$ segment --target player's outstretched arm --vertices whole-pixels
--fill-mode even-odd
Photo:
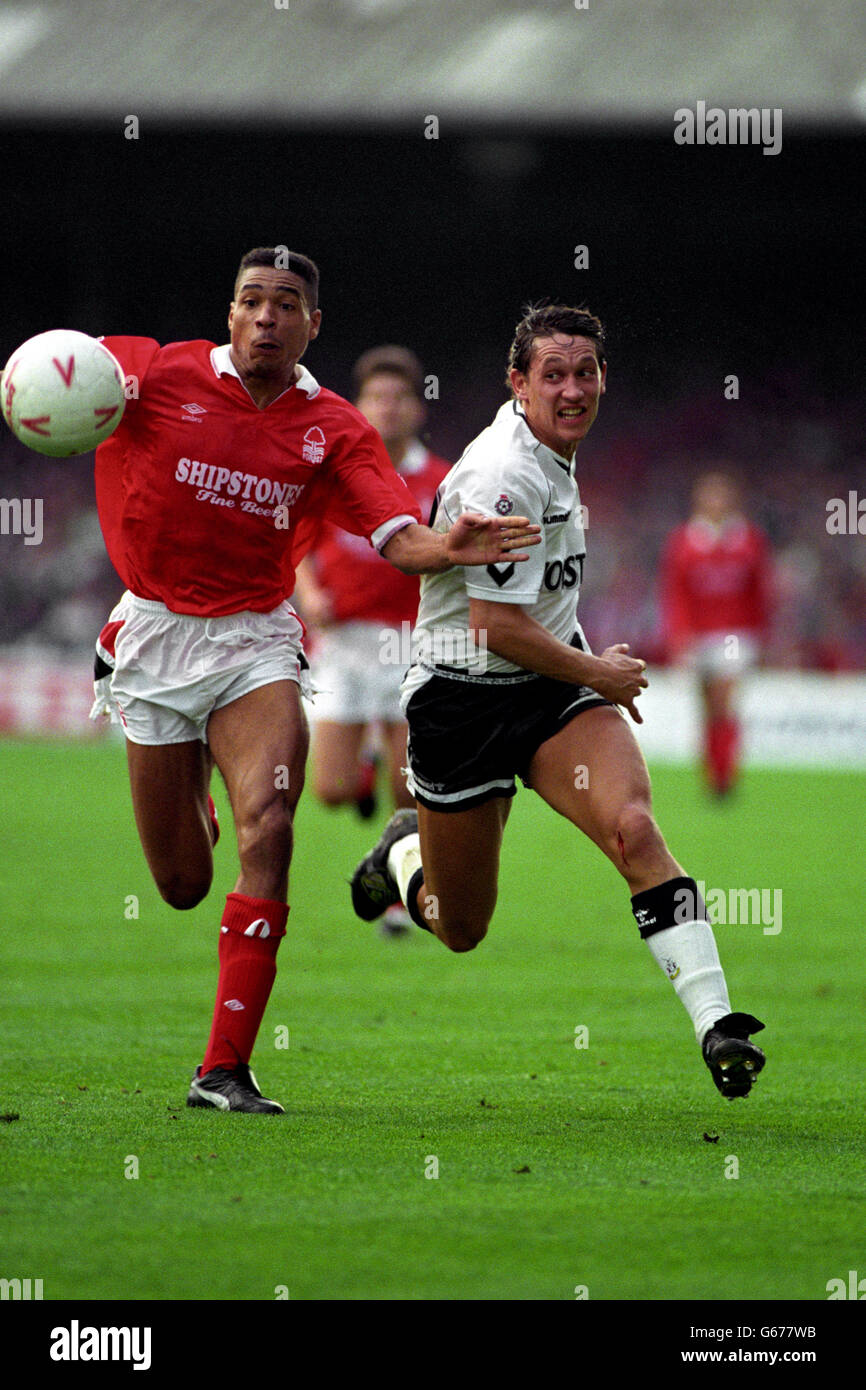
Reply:
[[[636,723],[643,722],[634,702],[648,683],[644,674],[646,663],[642,660],[628,656],[628,644],[617,644],[608,648],[599,656],[583,652],[557,639],[520,605],[470,598],[469,627],[475,633],[484,631],[487,648],[524,669],[556,679],[589,686],[606,699],[625,708]]]
[[[521,562],[530,558],[523,547],[537,545],[540,539],[540,526],[523,517],[493,518],[470,512],[461,515],[448,532],[439,533],[419,524],[404,527],[387,542],[380,553],[404,573],[417,574],[443,571],[454,565],[485,565],[510,561]]]

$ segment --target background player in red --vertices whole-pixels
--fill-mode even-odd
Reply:
[[[305,621],[316,637],[310,648],[317,686],[321,687],[312,710],[314,729],[312,760],[315,792],[325,804],[336,806],[359,801],[366,790],[361,756],[365,732],[373,721],[381,724],[388,761],[392,797],[396,806],[412,805],[401,769],[405,761],[407,726],[400,709],[400,681],[410,658],[397,659],[405,644],[406,624],[415,624],[419,592],[418,577],[399,573],[363,540],[326,522],[314,548],[297,569],[295,594]],[[422,367],[414,353],[402,346],[383,346],[364,353],[353,368],[354,403],[381,436],[393,465],[415,497],[423,519],[428,519],[438,487],[451,465],[434,454],[417,438],[425,417]]]
[[[326,515],[370,540],[391,562],[412,573],[507,556],[527,534],[523,519],[474,516],[443,537],[418,524],[418,506],[394,470],[378,435],[354,406],[321,387],[299,361],[320,328],[317,267],[307,258],[280,248],[257,248],[242,258],[228,319],[230,342],[220,347],[204,340],[166,345],[144,338],[107,338],[127,375],[130,399],[119,429],[97,452],[96,485],[100,519],[111,559],[128,589],[101,635],[101,696],[124,725],[134,812],[144,852],[161,894],[174,908],[191,909],[205,897],[212,883],[214,826],[208,811],[208,787],[214,763],[226,783],[236,829],[240,871],[221,918],[217,996],[210,1038],[187,1097],[190,1106],[280,1114],[283,1106],[262,1097],[248,1063],[276,972],[275,953],[286,928],[293,817],[302,788],[309,735],[298,691],[306,678],[301,625],[289,602],[296,565]]]
[[[418,611],[419,578],[398,572],[360,537],[326,522],[314,548],[297,568],[295,597],[312,637],[310,652],[317,692],[311,713],[313,783],[316,795],[329,806],[355,805],[363,816],[375,814],[375,764],[369,750],[380,742],[387,764],[391,796],[396,808],[413,805],[403,774],[408,728],[400,707],[400,684],[409,660],[408,637]],[[429,517],[438,488],[451,465],[431,452],[418,437],[425,418],[423,369],[416,355],[404,346],[386,345],[369,349],[357,361],[352,372],[355,404],[381,436],[393,465],[414,496],[424,520]],[[404,932],[412,922],[400,904],[391,906],[381,924],[386,935]]]
[[[727,473],[714,472],[703,475],[695,484],[691,518],[672,532],[665,550],[662,567],[662,613],[668,655],[674,663],[685,663],[698,674],[702,698],[704,763],[709,786],[716,795],[725,795],[733,787],[739,771],[740,729],[735,700],[741,675],[758,660],[769,622],[771,571],[768,543],[764,534],[741,513],[737,486]]]

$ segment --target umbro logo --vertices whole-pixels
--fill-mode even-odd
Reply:
[[[201,416],[207,413],[206,409],[195,403],[189,403],[182,406],[182,410],[184,413],[181,418],[188,422],[201,423]]]
[[[244,1007],[243,1003],[236,999],[225,1001],[225,1007],[232,1011],[242,1011]]]

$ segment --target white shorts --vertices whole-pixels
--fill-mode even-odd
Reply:
[[[311,722],[324,720],[347,724],[359,724],[379,720],[391,723],[401,723],[405,720],[400,708],[400,686],[410,659],[410,652],[403,653],[401,632],[381,623],[354,620],[317,633],[311,661],[316,690],[315,708],[310,712]]]
[[[716,632],[706,634],[693,643],[684,654],[683,663],[698,675],[709,678],[741,675],[757,663],[759,652],[758,644],[753,635],[740,632],[728,633]]]
[[[113,653],[100,652],[110,666],[112,654],[115,669],[95,682],[96,699],[90,717],[95,719],[105,715],[122,724],[127,739],[136,744],[163,745],[206,739],[209,714],[257,688],[281,680],[293,680],[309,695],[309,671],[302,647],[303,626],[287,600],[267,614],[248,611],[216,618],[174,614],[161,602],[141,599],[127,591],[108,621],[122,623],[115,640]]]

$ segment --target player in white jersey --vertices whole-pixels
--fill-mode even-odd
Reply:
[[[404,900],[414,921],[456,952],[471,950],[484,938],[495,908],[501,842],[518,776],[606,853],[626,882],[637,927],[689,1013],[703,1056],[723,1096],[746,1096],[766,1059],[748,1036],[764,1027],[753,1015],[731,1012],[725,978],[697,884],[672,856],[652,815],[650,782],[643,757],[622,710],[641,723],[636,701],[647,684],[644,664],[619,643],[593,656],[575,616],[585,553],[583,516],[575,474],[575,455],[596,417],[607,376],[603,326],[586,310],[547,305],[529,309],[517,328],[509,357],[508,383],[513,397],[457,462],[442,487],[433,527],[446,530],[467,508],[491,515],[524,515],[541,526],[542,542],[524,565],[495,564],[471,573],[453,569],[423,578],[414,659],[404,683],[404,704],[410,728],[408,784],[418,809],[398,811],[352,877],[352,905],[363,920],[375,919],[390,902]]]
[[[519,572],[514,564],[485,567],[471,584],[464,583],[455,569],[443,571],[436,584],[423,584],[416,630],[415,661],[404,687],[403,704],[434,674],[435,665],[465,666],[468,678],[481,680],[491,673],[521,673],[521,666],[480,643],[480,651],[471,647],[462,663],[472,599],[519,604],[554,637],[566,643],[583,636],[575,617],[585,553],[584,516],[572,467],[539,441],[531,432],[515,399],[501,407],[492,424],[471,443],[439,490],[431,529],[444,533],[473,496],[483,497],[485,508],[505,517],[526,507],[542,526],[543,541]],[[531,673],[523,672],[524,679],[536,679]]]

